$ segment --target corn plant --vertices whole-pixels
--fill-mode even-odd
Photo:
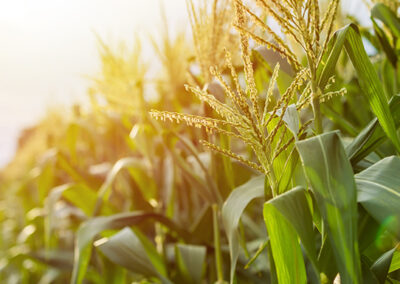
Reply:
[[[398,56],[398,39],[400,32],[397,1],[369,2],[372,27],[361,27],[356,23],[340,26],[338,18],[344,19],[339,1],[293,0],[214,1],[189,1],[187,6],[193,32],[193,44],[187,43],[183,33],[171,39],[166,27],[161,41],[152,38],[155,51],[164,68],[152,83],[147,75],[147,65],[141,59],[140,42],[133,48],[116,52],[99,39],[102,73],[90,78],[93,86],[88,91],[91,104],[88,110],[75,106],[70,112],[51,112],[41,123],[25,132],[21,139],[16,157],[1,173],[0,227],[1,231],[0,280],[6,283],[355,283],[399,283],[400,256],[398,247],[400,228],[400,169],[398,128],[400,119]],[[158,96],[152,99],[147,96],[148,84],[155,84]],[[367,54],[365,44],[373,50]]]

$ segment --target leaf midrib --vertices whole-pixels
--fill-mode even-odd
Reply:
[[[377,182],[362,178],[356,177],[357,180],[370,184],[377,186],[399,197],[400,197],[400,193],[396,191],[391,188]]]

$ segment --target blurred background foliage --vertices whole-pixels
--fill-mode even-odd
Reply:
[[[220,233],[221,256],[226,280],[229,274],[229,250],[227,237],[211,205],[226,200],[233,189],[243,184],[256,174],[253,170],[224,156],[210,152],[199,145],[199,140],[208,140],[245,155],[251,155],[250,149],[234,140],[218,135],[211,136],[204,130],[167,122],[161,124],[148,116],[149,109],[160,109],[218,118],[213,110],[185,90],[184,84],[194,84],[206,89],[219,100],[224,101],[222,86],[213,80],[209,68],[217,65],[229,82],[233,79],[225,65],[225,48],[229,49],[240,78],[243,79],[238,35],[230,26],[234,12],[227,1],[205,1],[200,3],[189,1],[188,7],[193,31],[193,41],[182,32],[171,38],[166,22],[160,37],[152,38],[154,53],[162,67],[155,79],[148,76],[148,63],[142,61],[140,41],[132,47],[121,46],[119,50],[113,50],[99,38],[99,55],[102,65],[99,74],[89,78],[92,86],[88,89],[89,107],[74,106],[69,109],[51,109],[42,121],[21,133],[15,158],[0,172],[0,283],[67,283],[71,280],[77,283],[158,283],[213,283],[219,278],[216,266],[214,234]],[[340,129],[344,141],[351,141],[374,117],[360,87],[348,57],[342,54],[337,65],[332,89],[347,88],[347,96],[335,96],[322,105],[324,130]],[[236,271],[237,283],[267,283],[271,276],[268,254],[265,250],[246,267],[251,257],[263,246],[267,234],[259,208],[263,200],[253,200],[246,209],[239,225],[241,250]],[[360,28],[364,41],[370,48],[371,59],[383,83],[388,98],[398,93],[399,85],[397,35],[389,28],[376,24],[373,28]],[[262,95],[265,91],[275,63],[282,60],[278,55],[264,48],[256,48],[252,54],[256,86]],[[362,163],[373,162],[394,152],[393,146],[386,141]],[[392,245],[393,239],[383,233],[369,255],[379,255]],[[281,80],[278,87],[285,90],[292,75],[285,73],[283,62]],[[338,27],[355,20],[343,12],[338,19]]]

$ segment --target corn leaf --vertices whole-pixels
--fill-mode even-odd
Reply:
[[[267,202],[264,206],[264,217],[270,238],[272,251],[277,269],[278,278],[281,283],[299,283],[291,277],[298,277],[299,269],[301,269],[301,259],[294,259],[298,257],[302,259],[302,255],[293,254],[292,250],[288,250],[287,247],[293,248],[298,246],[297,238],[299,237],[310,260],[313,265],[315,275],[319,278],[317,259],[311,212],[310,212],[304,188],[297,187]],[[297,237],[285,239],[280,236],[287,233],[283,230],[288,230]],[[282,218],[285,220],[286,226],[291,227],[285,229],[280,222]],[[271,220],[279,215],[278,220]]]
[[[283,284],[298,283],[306,283],[307,279],[304,261],[296,231],[287,219],[270,203],[266,203],[264,206],[264,217],[271,244],[272,253],[277,273],[278,282]]]
[[[241,215],[247,206],[253,199],[261,197],[264,195],[264,183],[265,177],[262,175],[252,179],[234,190],[233,190],[224,204],[222,210],[222,218],[224,226],[228,239],[231,263],[230,274],[231,283],[233,283],[237,261],[239,256],[239,252],[240,246],[238,228]]]
[[[385,284],[390,267],[392,261],[393,255],[396,250],[396,246],[394,248],[386,252],[381,256],[377,259],[371,267],[371,270],[374,274],[378,280],[380,284]]]
[[[113,262],[134,272],[149,277],[156,277],[161,279],[163,283],[172,283],[167,279],[166,268],[161,258],[157,253],[154,247],[151,253],[143,244],[140,238],[129,228],[125,228],[120,231],[111,237],[98,240],[94,245],[106,256]],[[148,256],[152,254],[152,259]]]
[[[385,141],[386,136],[381,126],[380,126],[377,118],[374,118],[353,140],[350,144],[346,146],[346,151],[351,162],[354,165],[376,149],[380,145]],[[391,98],[389,105],[390,109],[393,118],[396,124],[396,130],[400,125],[400,95],[396,95]]]
[[[336,32],[333,37],[329,46],[328,52],[323,56],[321,67],[317,72],[318,80],[320,88],[324,89],[329,79],[334,73],[335,67],[340,53],[344,46],[349,57],[357,73],[362,91],[369,103],[372,110],[376,116],[385,133],[390,139],[400,153],[400,141],[397,134],[393,118],[390,113],[388,104],[384,89],[374,68],[364,48],[358,27],[354,24],[350,24]]]
[[[88,217],[92,213],[96,202],[96,192],[89,188],[83,184],[65,184],[53,188],[46,199],[45,203],[45,207],[47,211],[45,222],[45,235],[46,245],[49,249],[50,243],[51,235],[55,222],[57,221],[54,213],[55,205],[62,197],[70,202],[85,213]],[[107,202],[103,207],[102,214],[108,215],[112,213],[114,209],[112,209]]]
[[[373,218],[393,232],[400,236],[400,213],[399,209],[400,205],[400,158],[395,156],[385,158],[355,176],[358,190],[358,200]]]
[[[106,179],[99,189],[95,208],[94,209],[93,215],[98,215],[105,200],[107,200],[107,199],[109,195],[113,184],[120,171],[124,169],[136,166],[141,166],[142,162],[136,158],[122,158],[116,162],[111,170],[107,175]]]
[[[204,266],[206,255],[206,247],[204,246],[193,245],[181,244],[177,244],[175,248],[175,252],[179,270],[183,278],[186,283],[201,283],[204,270],[203,268]]]
[[[397,62],[397,56],[394,49],[392,47],[389,42],[389,40],[384,32],[379,26],[373,18],[371,18],[376,37],[377,37],[382,48],[391,64],[395,67]]]
[[[400,250],[397,248],[394,252],[392,258],[391,264],[389,269],[389,273],[390,273],[399,269],[400,269]]]
[[[375,4],[371,11],[371,18],[379,19],[381,21],[387,26],[396,37],[400,37],[400,20],[396,15],[390,8],[385,5],[381,3]]]
[[[187,233],[170,220],[164,216],[155,213],[133,212],[128,213],[121,213],[110,216],[93,218],[82,224],[79,228],[76,238],[74,257],[74,266],[71,281],[71,283],[78,284],[82,283],[88,265],[92,247],[92,242],[96,235],[106,230],[117,229],[138,224],[148,219],[152,219],[163,224],[172,230],[178,233],[178,235],[186,239],[188,238]]]
[[[296,143],[303,165],[305,172],[310,184],[327,230],[328,235],[328,239],[333,249],[336,261],[341,277],[342,283],[361,283],[361,278],[359,256],[357,241],[357,209],[356,190],[355,183],[351,166],[337,132],[329,132]]]

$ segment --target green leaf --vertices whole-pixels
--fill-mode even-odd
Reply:
[[[295,148],[293,144],[290,144],[287,148],[276,157],[273,162],[273,168],[276,181],[276,185],[277,193],[279,194],[284,192],[293,187],[290,185],[294,180],[293,176],[299,161],[298,153],[293,149]],[[296,108],[291,104],[290,110],[286,110],[284,117],[284,121],[287,126],[287,128],[291,127],[293,128],[289,130],[296,132],[296,127],[295,125],[299,126],[299,122],[296,118],[298,115]],[[297,133],[295,134],[287,132],[285,128],[279,128],[275,136],[276,137],[281,137],[283,145],[293,138],[293,134],[296,140],[297,138]],[[273,131],[277,126],[279,122],[279,118],[277,117],[272,119],[268,125],[268,131]],[[276,148],[280,142],[280,139],[274,139],[271,144],[271,149]],[[282,111],[280,108],[277,112],[279,116]],[[290,118],[288,117],[292,115],[296,117]],[[291,126],[288,125],[290,122]]]
[[[352,170],[351,166],[337,132],[329,132],[296,143],[303,165],[304,169],[314,195],[328,233],[328,239],[333,249],[341,277],[342,283],[361,283],[360,265],[357,241],[357,210],[356,189]]]
[[[395,51],[390,44],[388,39],[386,35],[382,29],[381,29],[373,18],[371,18],[373,25],[375,33],[379,41],[382,48],[391,64],[395,67],[397,62],[397,57]]]
[[[276,270],[276,266],[274,260],[274,258],[272,252],[271,243],[269,239],[268,238],[267,245],[267,251],[268,257],[270,264],[270,283],[278,283],[278,279]]]
[[[92,247],[91,244],[96,235],[106,230],[117,229],[138,224],[149,219],[153,219],[163,224],[172,230],[178,233],[182,238],[187,239],[187,232],[183,230],[170,220],[162,215],[154,213],[134,212],[122,213],[104,217],[97,217],[89,220],[81,225],[77,233],[75,246],[74,259],[74,266],[71,281],[71,283],[82,283],[88,265]]]
[[[239,256],[239,250],[240,248],[238,228],[241,215],[247,206],[253,199],[262,197],[264,194],[264,183],[265,177],[262,175],[252,179],[234,190],[232,192],[224,204],[222,210],[222,218],[224,226],[228,239],[230,254],[231,264],[230,275],[231,283],[233,283],[237,261]]]
[[[346,151],[350,160],[353,165],[357,164],[357,163],[373,151],[380,145],[385,141],[386,136],[382,128],[379,124],[377,118],[374,118],[353,140],[346,148]],[[396,130],[400,125],[400,96],[396,95],[391,98],[389,103],[390,111],[394,120],[396,123]]]
[[[321,90],[324,90],[331,76],[333,76],[335,72],[335,68],[343,47],[346,37],[347,27],[337,31],[329,42],[327,50],[323,55],[323,56],[317,70],[317,79],[318,85]]]
[[[38,251],[34,251],[26,254],[27,257],[34,259],[43,263],[51,267],[55,268],[59,270],[71,270],[72,268],[73,259],[73,255],[72,251],[68,250],[40,250]]]
[[[204,270],[203,270],[206,254],[206,247],[202,246],[182,244],[177,244],[175,248],[176,258],[178,265],[179,270],[183,277],[186,283],[201,283]]]
[[[390,267],[389,269],[389,273],[390,273],[399,269],[400,269],[400,250],[396,249],[393,255]]]
[[[345,45],[346,50],[357,72],[362,90],[369,102],[372,110],[378,119],[384,131],[391,140],[398,151],[400,151],[400,142],[396,131],[394,122],[390,112],[384,90],[377,74],[365,51],[358,29],[355,25],[350,25],[347,35]]]
[[[98,215],[99,211],[100,211],[104,201],[107,200],[108,196],[109,196],[112,185],[114,182],[120,171],[126,168],[134,167],[135,166],[139,166],[139,168],[142,164],[142,163],[139,159],[135,158],[122,158],[116,162],[111,170],[107,175],[106,179],[100,188],[98,192],[98,195],[96,204],[93,215],[95,216]]]
[[[104,238],[96,241],[95,246],[106,256],[115,263],[141,275],[157,277],[162,279],[164,283],[172,283],[167,278],[166,268],[160,256],[157,254],[156,262],[150,258],[148,252],[138,236],[129,228],[125,228],[109,238]]]
[[[298,133],[300,129],[300,119],[298,111],[295,105],[293,104],[292,104],[288,106],[283,116],[283,120],[287,126],[289,130],[293,133],[293,135],[297,138]],[[276,115],[281,115],[279,114],[283,111],[279,110]]]
[[[313,265],[315,274],[319,277],[315,244],[312,219],[304,188],[301,187],[297,187],[267,202],[264,207],[264,214],[275,215],[274,210],[272,210],[272,213],[267,211],[270,210],[272,205],[279,213],[293,228],[299,237],[310,260]],[[291,251],[286,249],[287,252],[275,252],[276,249],[282,247],[283,249],[286,245],[276,247],[274,244],[281,241],[280,239],[273,239],[271,235],[271,231],[276,229],[268,224],[271,220],[265,217],[265,221],[267,225],[268,230],[272,246],[272,252],[284,257],[288,257],[288,259],[274,259],[278,270],[278,275],[287,273],[291,274],[297,271],[297,266],[290,268],[291,259],[294,257],[291,255]],[[286,264],[286,268],[282,268],[282,264]],[[288,271],[292,268],[292,272]],[[291,263],[295,265],[297,263]]]
[[[167,148],[173,159],[174,164],[176,164],[182,171],[182,175],[191,183],[192,187],[197,188],[197,192],[211,204],[215,202],[217,198],[216,194],[218,193],[215,185],[212,179],[208,178],[206,181],[200,177],[198,173],[195,172],[190,164],[184,159],[182,157],[174,147],[170,148]]]
[[[320,237],[324,238],[322,241],[322,246],[319,253],[318,257],[319,269],[322,276],[323,274],[325,279],[330,280],[328,281],[323,281],[321,282],[329,283],[333,283],[334,280],[338,272],[338,267],[335,261],[332,260],[335,258],[333,248],[326,239],[326,237]]]
[[[374,274],[378,280],[380,284],[385,284],[392,260],[394,252],[396,251],[396,247],[394,247],[394,248],[386,252],[380,257],[379,257],[371,267],[371,270]]]
[[[352,136],[356,136],[358,132],[356,128],[345,118],[342,114],[338,113],[326,104],[321,104],[321,110],[325,116],[331,120],[333,122],[338,125],[341,130],[346,132],[350,134]]]
[[[358,242],[360,253],[361,253],[369,247],[372,243],[376,241],[376,238],[379,233],[380,226],[378,222],[366,211],[362,205],[358,205]]]
[[[369,103],[372,110],[376,116],[385,133],[390,139],[400,153],[400,141],[396,132],[394,121],[391,115],[384,90],[379,78],[364,48],[358,27],[354,24],[350,24],[336,32],[333,37],[329,46],[328,52],[324,56],[320,67],[317,71],[318,85],[323,91],[329,79],[334,73],[336,64],[341,51],[344,46],[349,57],[357,73],[362,91]]]
[[[378,121],[375,117],[365,128],[360,131],[358,135],[353,139],[351,143],[346,146],[346,151],[349,158],[352,164],[354,165],[356,164],[374,150],[383,140],[381,135],[376,134],[376,130],[380,127]],[[381,130],[384,139],[385,135],[382,129]]]
[[[396,37],[400,37],[400,20],[392,10],[385,5],[381,3],[377,3],[371,10],[371,17],[374,18],[378,19],[384,23],[391,31]]]
[[[212,242],[213,238],[213,232],[210,228],[210,224],[212,223],[213,218],[211,206],[206,206],[199,212],[198,213],[189,230],[192,238],[190,243],[207,243]]]
[[[307,279],[304,261],[296,231],[287,219],[270,203],[265,203],[264,208],[264,218],[270,240],[273,257],[277,273],[278,283],[288,284],[293,283],[306,283]]]
[[[361,262],[363,277],[363,284],[379,284],[379,282],[376,276],[371,270],[371,264],[369,259],[363,255],[361,257]]]
[[[395,156],[385,158],[363,171],[355,175],[358,191],[358,200],[372,217],[391,231],[400,236],[400,213],[399,209],[400,205],[400,158]]]
[[[48,213],[47,213],[45,221],[45,237],[46,247],[49,248],[53,228],[56,221],[54,211],[56,203],[62,198],[64,198],[70,202],[75,206],[81,210],[88,216],[92,213],[95,206],[97,196],[95,191],[88,187],[84,184],[65,184],[53,188],[50,192],[48,196],[45,201],[45,207]],[[107,202],[102,209],[102,214],[108,215],[112,214],[113,210]]]
[[[396,70],[389,62],[386,58],[382,61],[381,74],[384,89],[388,97],[391,98],[397,93]],[[395,123],[396,125],[396,121],[394,118]],[[390,101],[389,103],[389,108],[390,106]]]

